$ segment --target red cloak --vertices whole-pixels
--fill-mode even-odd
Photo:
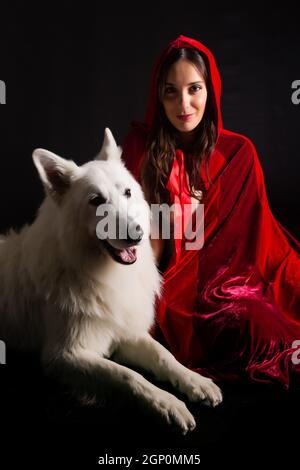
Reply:
[[[156,327],[153,334],[166,345],[180,362],[192,369],[218,380],[250,380],[281,384],[288,389],[292,378],[299,378],[300,370],[292,356],[296,351],[293,342],[300,339],[300,244],[273,216],[268,203],[262,170],[254,145],[244,136],[223,129],[220,108],[221,81],[214,59],[210,51],[199,42],[181,35],[165,49],[159,58],[154,69],[149,103],[145,123],[136,123],[124,142],[123,149],[123,158],[128,168],[139,181],[140,167],[143,158],[148,129],[154,116],[156,101],[156,84],[160,66],[172,48],[195,47],[207,56],[215,98],[215,110],[218,127],[217,143],[209,161],[209,173],[213,186],[207,182],[204,164],[202,174],[207,191],[204,201],[204,246],[197,250],[185,250],[184,241],[178,246],[163,275],[163,294],[157,305]],[[167,187],[173,200],[182,204],[188,200],[182,184],[184,171],[184,155],[178,148]]]

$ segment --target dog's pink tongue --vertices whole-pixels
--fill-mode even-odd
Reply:
[[[124,263],[132,263],[136,261],[136,248],[127,248],[125,249],[120,251],[119,254],[120,257]]]

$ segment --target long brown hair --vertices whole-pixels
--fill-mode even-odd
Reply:
[[[205,195],[205,190],[200,171],[203,160],[207,156],[206,165],[213,149],[217,138],[217,117],[215,111],[215,100],[210,78],[209,73],[209,68],[206,64],[206,58],[202,56],[198,50],[193,48],[175,48],[170,53],[161,67],[158,79],[155,113],[147,140],[144,159],[141,171],[142,184],[149,203],[158,203],[169,202],[169,194],[166,188],[167,181],[171,171],[176,148],[178,148],[178,134],[166,116],[162,103],[166,80],[169,69],[176,62],[181,59],[186,59],[195,65],[204,78],[208,95],[204,115],[196,130],[194,142],[191,146],[188,157],[185,161],[185,165],[189,179],[190,195],[200,200],[199,197],[195,191],[201,190]]]

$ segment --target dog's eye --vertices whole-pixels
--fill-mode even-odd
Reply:
[[[124,196],[126,196],[128,198],[132,197],[131,196],[131,189],[130,188],[126,188],[124,192]]]
[[[99,207],[98,206],[105,203],[106,201],[104,197],[100,195],[96,195],[92,197],[91,197],[89,201],[89,204],[95,206]]]

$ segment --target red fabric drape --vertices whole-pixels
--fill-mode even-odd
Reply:
[[[276,382],[287,388],[293,379],[300,383],[300,369],[292,358],[294,341],[300,339],[300,244],[273,216],[268,203],[262,169],[253,144],[245,137],[223,129],[220,108],[221,81],[212,55],[200,42],[181,36],[167,47],[155,64],[148,108],[144,124],[135,124],[123,145],[123,159],[138,180],[147,136],[155,111],[156,81],[160,65],[172,47],[196,47],[206,56],[210,65],[210,75],[214,89],[218,124],[218,140],[209,161],[209,173],[213,186],[207,182],[205,169],[203,164],[202,176],[207,188],[207,194],[204,200],[204,246],[197,250],[185,250],[185,239],[176,243],[176,251],[163,275],[163,294],[157,303],[156,330],[179,361],[188,367],[219,380],[252,380],[272,383]],[[178,148],[167,187],[173,201],[183,205],[189,198],[184,187],[184,155]]]

